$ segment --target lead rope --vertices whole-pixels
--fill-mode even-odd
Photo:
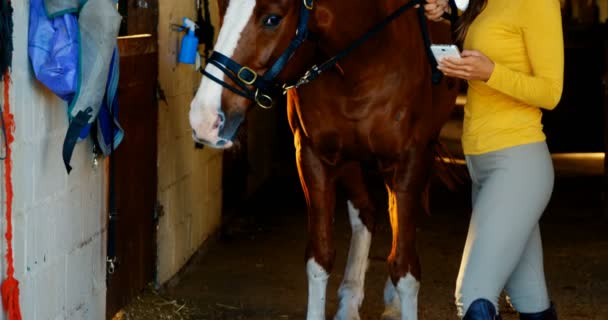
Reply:
[[[381,32],[384,28],[410,9],[418,5],[417,12],[422,36],[425,48],[432,70],[432,82],[435,84],[439,83],[443,75],[437,68],[437,63],[430,49],[431,42],[423,6],[426,0],[411,0],[398,8],[383,20],[373,26],[364,34],[344,49],[339,52],[334,56],[319,65],[314,65],[299,79],[295,81],[285,83],[282,87],[285,94],[290,89],[299,87],[305,85],[319,77],[323,72],[336,66],[340,60],[359,47],[369,39]],[[448,17],[451,21],[455,19],[453,15]],[[454,0],[449,0],[452,4]]]
[[[2,129],[4,136],[5,150],[5,154],[2,158],[5,164],[5,169],[4,179],[6,194],[6,229],[5,233],[6,245],[6,253],[7,269],[6,276],[1,285],[0,290],[2,297],[3,308],[7,315],[7,320],[22,320],[21,312],[19,302],[19,283],[15,277],[13,250],[13,226],[12,222],[13,200],[12,167],[12,151],[10,146],[14,139],[14,131],[15,127],[14,118],[10,108],[10,99],[9,95],[10,87],[10,69],[12,57],[13,45],[12,47],[13,23],[12,18],[13,10],[10,0],[0,0],[0,80],[4,81],[3,90],[3,96],[4,108],[0,108],[2,115]]]
[[[13,244],[12,246],[13,232],[12,218],[13,198],[12,169],[12,151],[10,146],[14,139],[13,133],[15,128],[14,117],[10,110],[9,95],[9,89],[10,77],[8,69],[4,77],[4,108],[2,111],[2,116],[6,138],[6,155],[4,160],[5,166],[5,173],[6,207],[6,231],[5,235],[7,246],[6,258],[7,262],[7,272],[6,279],[2,282],[1,289],[3,307],[7,315],[7,320],[22,320],[19,302],[19,283],[14,275]]]

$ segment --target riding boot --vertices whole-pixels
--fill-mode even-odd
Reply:
[[[470,306],[462,320],[501,320],[500,315],[497,315],[496,309],[494,305],[489,301],[485,299],[478,299],[473,302]]]
[[[520,313],[520,320],[558,320],[554,304],[552,303],[549,309],[546,310],[541,312],[535,313]]]

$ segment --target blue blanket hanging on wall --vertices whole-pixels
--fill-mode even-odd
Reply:
[[[56,94],[68,103],[68,115],[69,125],[63,145],[63,158],[68,174],[71,170],[70,161],[76,143],[90,135],[92,126],[96,128],[93,139],[106,156],[122,142],[124,133],[117,120],[118,109],[116,93],[119,75],[118,69],[119,59],[116,41],[121,18],[117,11],[113,0],[30,0],[30,22],[28,52],[36,78]]]

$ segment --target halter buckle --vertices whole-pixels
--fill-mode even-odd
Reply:
[[[268,95],[262,94],[258,88],[255,93],[255,101],[258,105],[259,106],[264,109],[270,109],[273,107],[274,103],[273,99]]]
[[[314,4],[314,0],[303,0],[303,3],[306,9],[311,10],[313,9]]]
[[[238,79],[240,80],[247,85],[252,85],[257,80],[258,76],[256,72],[250,68],[246,67],[242,67],[237,74]],[[251,80],[246,80],[243,75],[245,73],[247,73],[253,77]]]

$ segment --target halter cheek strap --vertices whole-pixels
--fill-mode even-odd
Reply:
[[[271,95],[276,92],[280,92],[280,87],[273,82],[279,74],[285,67],[296,51],[308,37],[308,24],[310,17],[310,13],[313,8],[313,0],[302,0],[298,25],[295,36],[285,51],[279,57],[263,76],[258,75],[253,69],[239,64],[228,57],[218,52],[213,52],[209,58],[208,62],[222,71],[236,86],[227,83],[203,69],[201,71],[205,76],[229,90],[239,95],[254,101],[260,106],[264,108],[271,108],[274,103]]]

